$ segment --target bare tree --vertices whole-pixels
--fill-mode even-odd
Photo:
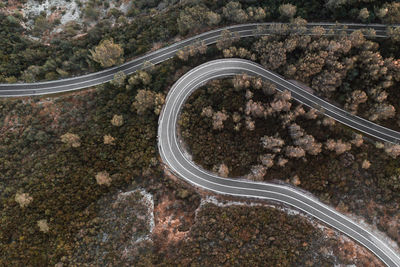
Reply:
[[[48,223],[46,219],[41,219],[43,220],[38,220],[37,223],[38,228],[39,226],[39,231],[44,232],[42,233],[46,233],[49,232],[50,228],[49,229]]]
[[[388,9],[387,7],[383,7],[381,8],[376,11],[375,10],[375,14],[382,22],[383,20],[387,14],[388,13]]]
[[[246,74],[242,74],[240,75],[235,75],[232,81],[234,88],[238,91],[249,88],[251,85],[250,77]]]
[[[313,108],[310,109],[305,113],[305,117],[308,119],[316,119],[318,116],[317,110]]]
[[[328,52],[324,51],[318,51],[320,52],[312,53],[306,53],[304,57],[301,58],[298,62],[296,67],[297,71],[297,80],[304,81],[309,77],[310,77],[321,72],[325,64],[325,60],[328,56]]]
[[[233,33],[228,30],[223,30],[219,39],[217,40],[216,47],[220,50],[226,49],[232,46],[232,44],[238,41],[239,39],[239,37],[237,33]]]
[[[181,11],[179,16],[177,20],[178,29],[181,34],[185,34],[191,30],[197,30],[204,26],[209,25],[207,26],[217,25],[220,21],[220,15],[217,14],[211,11],[206,7],[202,5],[196,5],[192,7],[187,7]]]
[[[124,72],[122,71],[120,71],[115,74],[114,73],[114,77],[112,81],[111,82],[112,85],[119,87],[123,86],[125,84],[126,76]]]
[[[145,71],[141,70],[142,71],[139,71],[134,74],[129,78],[128,83],[131,85],[139,85],[141,82],[143,85],[147,85],[150,84],[151,80],[151,76]]]
[[[368,19],[370,15],[368,9],[366,8],[362,8],[359,13],[358,17],[362,22],[366,22]]]
[[[98,172],[95,177],[97,184],[102,185],[110,186],[112,181],[112,180],[108,172],[106,171],[101,171],[103,172]]]
[[[285,152],[286,156],[293,158],[297,158],[304,157],[305,155],[305,150],[300,147],[288,146],[285,148]]]
[[[248,17],[253,20],[260,21],[264,20],[266,17],[266,13],[264,9],[260,7],[248,7],[246,11],[247,11]]]
[[[115,142],[115,138],[110,135],[105,135],[104,134],[103,139],[104,144],[113,145],[115,145],[114,140]]]
[[[362,168],[364,169],[368,169],[371,165],[370,161],[369,161],[365,159],[362,163]]]
[[[297,105],[294,111],[295,117],[305,115],[305,111],[302,105],[298,105],[298,107]]]
[[[267,168],[265,166],[261,165],[254,165],[256,166],[252,166],[250,173],[246,176],[246,178],[251,180],[258,181],[263,181],[263,177],[265,176]]]
[[[260,155],[260,160],[263,165],[267,168],[269,168],[273,166],[274,165],[274,161],[272,160],[276,157],[275,156],[274,154],[266,154],[261,156]]]
[[[190,55],[190,57],[192,57],[198,54],[205,54],[207,50],[207,47],[204,41],[197,41],[191,45],[183,47],[182,49],[178,50],[176,54],[180,60],[187,61]]]
[[[297,140],[298,139],[304,135],[304,131],[298,124],[294,123],[289,126],[288,127],[289,134],[290,136],[293,140]]]
[[[284,144],[284,140],[278,137],[266,136],[265,136],[261,138],[261,142],[262,142],[264,148],[272,151],[275,153],[277,153],[281,151],[281,148]]]
[[[400,42],[400,28],[398,27],[388,27],[386,31],[386,33],[391,39],[392,40],[396,42]]]
[[[211,11],[208,11],[206,14],[206,22],[208,26],[218,25],[219,24],[221,20],[221,16],[218,14]]]
[[[326,32],[324,28],[320,26],[315,26],[317,27],[313,27],[311,30],[312,35],[317,36],[315,37],[319,37],[323,36]]]
[[[349,36],[349,40],[351,41],[353,47],[361,47],[366,41],[365,37],[362,31],[360,30],[355,30],[357,31],[353,31]]]
[[[143,89],[142,90],[138,90],[138,92],[136,96],[135,95],[135,100],[132,104],[132,108],[136,110],[139,115],[144,115],[147,110],[152,109],[153,109],[155,102],[155,93],[149,90]]]
[[[204,116],[210,118],[213,116],[214,112],[211,106],[206,106],[208,107],[205,107],[202,109],[201,116]]]
[[[300,17],[299,17],[292,19],[289,25],[290,29],[290,33],[294,35],[298,35],[305,34],[307,31],[307,21],[304,19]]]
[[[254,88],[260,90],[258,89],[262,89],[263,85],[263,80],[259,77],[253,77],[252,82],[252,84]]]
[[[333,118],[329,117],[324,117],[322,123],[324,126],[334,126],[336,122]]]
[[[268,28],[268,29],[272,34],[277,35],[285,35],[289,33],[289,26],[287,24],[277,23],[272,23]],[[260,38],[263,39],[268,40],[268,38]]]
[[[354,134],[353,140],[350,142],[357,147],[360,147],[363,143],[363,136],[360,134]]]
[[[214,113],[212,118],[213,120],[213,129],[216,130],[222,130],[224,126],[224,121],[228,119],[228,116],[224,110],[222,111],[218,111]]]
[[[250,115],[254,117],[258,117],[259,118],[264,116],[265,110],[264,106],[262,102],[255,102],[251,99],[246,102],[245,113],[245,114],[249,116]]]
[[[19,204],[21,208],[23,208],[29,205],[33,200],[33,198],[28,194],[30,193],[16,193],[14,200]]]
[[[384,103],[380,103],[375,105],[374,106],[370,112],[371,115],[370,115],[369,119],[372,121],[381,120],[385,120],[389,118],[393,118],[395,115],[395,110],[394,106],[389,104]]]
[[[282,157],[279,157],[278,160],[277,165],[281,167],[284,167],[288,161],[288,160]]]
[[[384,149],[387,154],[393,158],[397,158],[400,154],[400,145],[396,144],[385,143],[384,145]]]
[[[270,82],[266,81],[263,82],[262,90],[264,94],[269,95],[274,95],[272,94],[276,93],[276,85]]]
[[[308,154],[313,155],[318,155],[321,151],[322,144],[315,141],[315,138],[311,135],[306,135],[304,136],[299,138],[294,141],[294,144],[304,149]]]
[[[252,98],[254,95],[254,93],[252,91],[248,90],[246,90],[245,98],[248,100]]]
[[[236,123],[234,126],[234,130],[238,132],[239,131],[240,131],[242,124],[240,123]]]
[[[76,147],[80,147],[81,143],[80,138],[78,135],[71,133],[67,133],[61,136],[61,141],[71,147],[78,148]]]
[[[388,97],[388,93],[387,92],[383,90],[376,94],[376,97],[373,99],[380,103],[384,102],[387,98]]]
[[[222,163],[221,163],[218,168],[218,175],[225,178],[228,177],[229,173],[229,169],[226,164]]]
[[[325,145],[327,149],[332,151],[334,150],[338,155],[350,150],[351,149],[351,145],[350,143],[346,143],[344,142],[340,139],[336,141],[332,139],[328,139]]]
[[[291,92],[286,89],[281,92],[277,92],[275,98],[283,101],[287,101],[291,100]]]
[[[392,1],[394,2],[387,3],[383,6],[388,10],[383,18],[384,22],[390,24],[395,24],[400,23],[400,3],[396,1]]]
[[[328,94],[335,91],[342,83],[343,78],[343,74],[334,70],[323,70],[323,71],[315,76],[312,80],[312,88],[316,89],[316,90],[321,92],[328,93]],[[321,67],[322,69],[322,64]]]
[[[165,98],[164,94],[160,93],[158,93],[155,95],[154,104],[154,112],[157,116],[158,115],[161,113],[162,107],[163,106],[165,102]]]
[[[248,131],[253,131],[255,128],[255,122],[248,116],[246,116],[245,125],[246,125],[246,129],[250,130]]]
[[[124,122],[123,117],[122,115],[117,115],[115,114],[111,120],[111,124],[114,126],[115,126],[119,127],[123,125]]]
[[[234,112],[232,116],[233,122],[236,123],[240,122],[241,118],[241,116],[238,112]]]
[[[281,122],[282,127],[284,128],[288,126],[290,124],[295,120],[297,116],[295,112],[290,112],[292,111],[286,113],[282,113],[280,116]]]
[[[347,104],[346,102],[345,108],[349,109],[354,112],[356,112],[359,104],[364,103],[366,102],[368,98],[366,93],[364,91],[360,90],[356,90],[351,93],[351,97],[347,99]]]
[[[255,45],[257,50],[260,51],[261,57],[261,64],[267,68],[273,70],[275,70],[282,66],[286,64],[286,50],[283,43],[284,42],[280,42],[275,41],[271,42],[267,42],[264,46],[261,42],[260,46],[257,42]]]
[[[230,2],[222,9],[223,15],[226,19],[235,22],[242,23],[248,20],[248,16],[246,13],[242,8],[241,10],[241,5],[239,2],[233,1],[231,2]]]
[[[291,19],[292,18],[293,18],[296,13],[297,9],[296,6],[295,6],[291,4],[283,4],[279,6],[279,13],[280,13],[282,17]]]
[[[274,112],[289,111],[290,111],[291,105],[292,105],[291,102],[283,100],[274,99],[274,101],[270,103],[270,106]]]
[[[241,47],[239,48],[233,47],[229,47],[231,48],[224,49],[223,52],[224,57],[227,58],[237,57],[241,58],[250,59],[254,61],[256,60],[256,55],[251,53],[250,51],[246,49]]]

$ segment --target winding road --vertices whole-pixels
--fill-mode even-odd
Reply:
[[[212,79],[231,76],[242,73],[259,76],[266,80],[274,82],[280,90],[287,89],[291,91],[293,97],[307,105],[312,105],[315,96],[311,95],[307,97],[309,93],[265,69],[260,65],[250,61],[241,59],[224,59],[207,62],[193,69],[180,78],[173,86],[169,92],[159,121],[158,138],[159,151],[162,159],[175,174],[194,185],[221,194],[264,199],[278,201],[297,208],[309,214],[344,233],[369,249],[388,266],[400,266],[400,257],[378,238],[348,218],[322,203],[318,200],[288,186],[266,183],[260,183],[244,180],[221,178],[196,166],[189,158],[180,145],[176,126],[181,109],[188,97],[199,87]],[[341,123],[349,119],[349,124],[357,128],[359,122],[343,117],[343,114],[332,109],[330,115]]]
[[[159,120],[158,137],[158,143],[160,155],[163,161],[175,174],[193,185],[221,194],[277,201],[294,207],[307,213],[347,235],[366,247],[388,266],[400,266],[400,256],[375,235],[345,216],[314,198],[288,186],[235,179],[221,178],[198,167],[189,158],[181,147],[178,139],[177,128],[177,122],[181,108],[190,94],[203,84],[212,79],[231,76],[242,73],[259,76],[263,79],[275,83],[278,90],[289,90],[293,98],[310,107],[323,109],[325,115],[329,116],[341,123],[384,141],[392,143],[400,143],[400,133],[378,125],[369,121],[353,115],[308,92],[273,72],[267,70],[258,64],[247,60],[231,58],[211,61],[203,64],[193,69],[181,77],[173,86],[169,92]],[[127,75],[141,69],[146,61],[156,64],[164,61],[174,56],[178,50],[199,40],[203,41],[208,45],[215,43],[226,28],[242,37],[270,34],[269,28],[260,30],[260,26],[270,25],[270,22],[262,24],[249,24],[232,26],[215,30],[201,34],[150,53],[117,67],[86,75],[62,80],[24,84],[0,84],[0,96],[5,97],[28,96],[50,94],[81,89],[110,81],[118,71],[122,71]],[[346,29],[340,30],[349,33],[359,29],[373,28],[376,32],[376,38],[385,37],[386,25],[346,24]],[[328,30],[338,25],[329,23],[309,23],[301,34],[311,34],[310,29],[315,26],[321,26]],[[338,30],[334,30],[326,34],[336,34]]]

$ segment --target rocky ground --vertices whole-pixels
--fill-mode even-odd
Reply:
[[[118,193],[100,200],[96,205],[99,210],[98,216],[82,228],[76,236],[72,254],[67,257],[62,257],[57,266],[72,265],[89,266],[93,265],[124,266],[132,264],[140,266],[156,265],[161,266],[171,266],[177,263],[182,266],[200,265],[205,266],[221,265],[262,266],[266,261],[283,266],[329,266],[341,264],[354,264],[358,266],[384,266],[370,252],[346,237],[324,226],[295,210],[262,202],[252,203],[238,199],[226,200],[222,198],[203,194],[202,198],[196,209],[187,209],[187,200],[197,198],[194,192],[184,189],[179,189],[175,195],[165,191],[154,203],[153,196],[142,189]]]
[[[75,38],[79,38],[86,35],[88,31],[100,23],[106,22],[112,25],[132,21],[136,15],[147,13],[149,8],[156,8],[160,11],[175,3],[174,1],[160,1],[156,6],[154,1],[149,3],[139,1],[135,2],[127,0],[110,0],[97,2],[90,0],[73,1],[61,0],[47,0],[43,1],[33,0],[22,1],[18,0],[9,0],[0,7],[0,11],[6,14],[22,17],[21,24],[26,30],[25,35],[32,39],[39,40],[44,43],[50,44],[51,40],[60,33]]]

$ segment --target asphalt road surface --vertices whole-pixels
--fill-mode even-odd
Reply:
[[[220,38],[222,31],[227,30],[233,33],[237,33],[241,37],[257,36],[270,34],[273,30],[268,27],[272,25],[288,25],[284,23],[257,23],[253,24],[242,24],[221,28],[200,34],[152,52],[125,63],[121,65],[98,72],[76,77],[52,81],[31,83],[0,84],[0,97],[41,95],[57,93],[81,89],[111,81],[117,72],[122,71],[128,75],[133,73],[138,70],[142,69],[145,62],[149,62],[153,64],[157,64],[175,56],[176,52],[180,49],[197,41],[204,41],[207,45],[214,44]],[[291,29],[292,31],[296,31],[302,34],[311,34],[310,29],[316,26],[320,26],[327,30],[326,35],[330,35],[341,32],[351,33],[355,30],[364,29],[371,29],[375,30],[377,38],[386,36],[386,26],[378,24],[343,24],[339,25],[334,23],[308,23],[305,28]]]
[[[194,164],[179,144],[176,125],[181,107],[189,95],[200,86],[211,79],[231,76],[242,73],[259,76],[276,84],[278,90],[289,90],[293,98],[306,105],[320,110],[324,110],[324,114],[348,126],[384,141],[395,143],[400,143],[400,133],[378,125],[369,121],[353,115],[306,91],[293,83],[253,62],[240,59],[223,59],[208,62],[193,69],[180,78],[174,85],[168,94],[164,107],[159,119],[158,144],[161,157],[164,163],[178,176],[196,186],[222,194],[277,201],[292,206],[309,214],[347,235],[366,247],[384,262],[387,266],[400,266],[400,257],[395,251],[387,246],[384,242],[364,228],[338,212],[322,203],[317,199],[291,187],[267,183],[261,183],[236,179],[221,178],[202,169]],[[0,84],[0,97],[8,97],[29,96],[51,94],[82,89],[111,81],[116,73],[122,71],[128,75],[144,68],[146,62],[157,64],[175,56],[178,50],[199,40],[208,45],[213,44],[219,39],[223,30],[237,33],[241,37],[256,36],[270,34],[273,30],[267,27],[272,23],[248,24],[231,26],[207,32],[190,38],[150,53],[121,65],[95,73],[61,80],[34,83]],[[374,29],[377,38],[386,37],[386,26],[375,24],[348,24],[340,26],[330,23],[310,23],[304,28],[290,29],[301,34],[312,34],[310,29],[315,26],[321,26],[327,30],[326,35],[332,35],[341,32],[351,33],[355,30]]]
[[[259,76],[268,81],[272,81],[278,85],[278,89],[287,89],[298,94],[297,99],[306,104],[311,106],[316,99],[312,96],[307,97],[301,89],[268,71],[261,66],[251,61],[240,59],[222,59],[205,63],[193,69],[180,78],[173,86],[169,92],[159,120],[158,137],[158,144],[161,157],[164,163],[177,175],[188,182],[198,187],[222,194],[278,201],[299,209],[309,214],[344,233],[366,247],[384,262],[387,266],[400,266],[400,260],[399,255],[373,234],[343,215],[314,198],[295,189],[287,186],[268,183],[261,183],[244,180],[221,178],[196,166],[180,145],[177,130],[177,123],[180,111],[186,100],[196,89],[211,79],[226,77],[244,73]],[[356,129],[359,122],[347,117],[345,112],[337,112],[333,111],[328,115],[343,123],[345,122]]]

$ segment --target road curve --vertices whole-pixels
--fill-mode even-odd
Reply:
[[[275,25],[289,25],[286,23],[254,23],[252,24],[244,24],[229,26],[206,32],[192,37],[144,55],[121,65],[90,74],[69,78],[51,81],[30,83],[0,84],[0,97],[13,97],[51,94],[82,89],[111,81],[116,73],[121,71],[128,75],[142,69],[145,62],[156,64],[160,63],[175,56],[176,52],[183,47],[190,45],[198,41],[204,41],[206,45],[214,44],[220,37],[222,32],[225,30],[238,34],[239,37],[257,36],[270,34],[273,30],[267,28],[268,26]],[[326,36],[342,32],[350,33],[356,30],[365,29],[373,29],[376,33],[376,37],[386,37],[386,25],[378,24],[347,24],[325,23],[309,23],[305,25],[306,31],[297,29],[298,32],[302,34],[311,34],[310,30],[316,26],[320,26],[327,30]],[[297,30],[291,27],[292,31]]]
[[[157,64],[174,57],[179,49],[199,41],[203,41],[207,45],[214,44],[220,38],[222,31],[227,30],[233,33],[237,33],[241,37],[257,36],[270,34],[273,30],[271,25],[286,25],[283,23],[255,23],[253,24],[243,24],[225,27],[200,34],[158,50],[152,52],[121,65],[98,72],[76,77],[52,81],[33,83],[0,84],[0,97],[10,97],[27,96],[51,94],[82,89],[100,84],[105,83],[113,79],[115,74],[121,71],[128,75],[144,68],[145,61],[153,64]],[[400,144],[400,133],[378,125],[362,118],[354,116],[322,99],[306,92],[297,86],[283,79],[280,79],[282,86],[286,86],[291,91],[294,98],[307,105],[316,108],[324,108],[327,116],[337,119],[342,123],[381,140],[396,144]],[[378,24],[347,24],[325,23],[309,23],[302,29],[290,28],[291,31],[296,31],[300,34],[312,34],[311,29],[316,26],[323,27],[326,31],[326,35],[337,34],[343,32],[350,33],[356,30],[373,29],[376,33],[376,37],[385,37],[387,25]],[[268,71],[268,76],[280,76],[278,75]]]
[[[230,76],[241,73],[246,73],[260,76],[273,82],[277,85],[278,90],[286,89],[291,91],[293,98],[311,107],[324,109],[325,114],[346,125],[384,141],[395,143],[400,143],[400,133],[375,124],[369,121],[353,115],[309,93],[278,75],[265,69],[258,64],[243,59],[225,59],[208,62],[195,68],[180,78],[174,85],[168,94],[162,113],[159,118],[158,139],[159,150],[162,159],[174,173],[183,179],[195,185],[218,193],[230,195],[273,200],[285,203],[304,211],[309,214],[344,233],[369,249],[388,266],[400,266],[400,258],[396,253],[371,233],[331,208],[295,189],[280,185],[222,178],[216,176],[201,169],[187,158],[179,144],[177,138],[176,125],[181,107],[189,95],[200,86],[210,79]],[[267,26],[276,23],[261,23],[257,24],[247,24],[231,26],[207,32],[182,41],[150,53],[119,66],[94,73],[77,77],[47,82],[10,84],[0,84],[0,97],[8,97],[27,96],[51,94],[82,89],[111,81],[116,73],[122,71],[127,75],[143,68],[145,62],[157,64],[175,56],[178,50],[199,40],[208,45],[216,43],[223,30],[228,30],[236,33],[241,37],[266,35],[271,33],[269,29],[258,30],[260,26]],[[345,24],[346,29],[340,30],[349,33],[359,29],[373,28],[377,33],[376,37],[385,37],[386,26],[377,24]],[[338,26],[332,23],[308,23],[305,30],[300,34],[310,34],[311,27],[320,26],[328,30]],[[339,30],[334,30],[326,34],[336,34]]]
[[[242,73],[259,76],[263,79],[275,83],[279,90],[286,89],[295,89],[291,95],[298,93],[295,85],[272,73],[253,62],[241,59],[224,59],[207,62],[193,69],[180,78],[173,86],[169,92],[161,114],[159,118],[158,139],[159,152],[164,163],[177,175],[193,185],[221,194],[279,201],[303,211],[344,233],[366,247],[384,262],[388,266],[400,266],[400,256],[374,235],[348,218],[314,198],[287,186],[268,183],[261,183],[242,180],[222,178],[206,171],[197,166],[187,157],[178,140],[177,123],[180,111],[186,100],[196,89],[211,79],[231,76]],[[333,112],[329,115],[340,121],[348,118],[350,123],[358,123],[340,113]],[[301,92],[296,98],[309,106],[314,97],[306,98]]]

